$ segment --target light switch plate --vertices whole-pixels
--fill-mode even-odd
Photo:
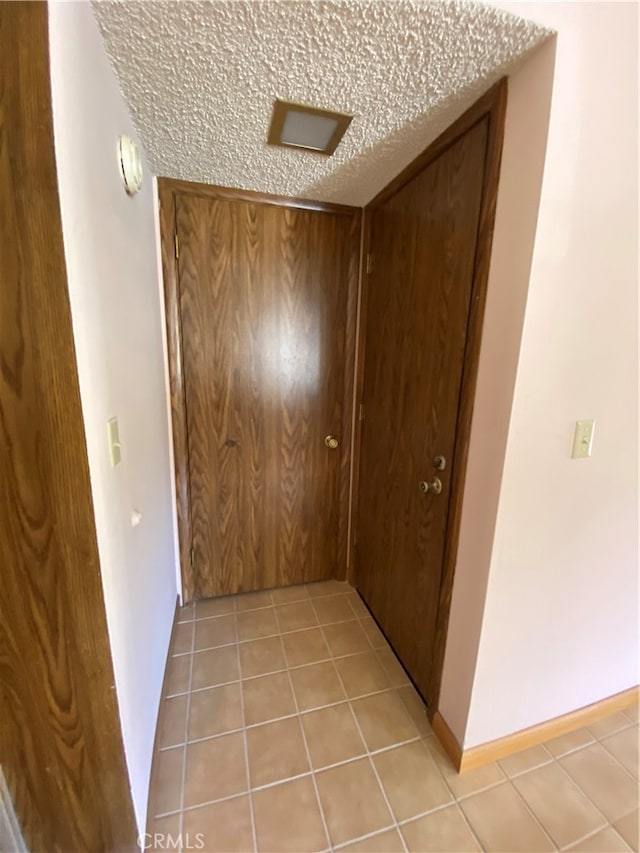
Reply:
[[[582,420],[576,422],[572,454],[572,458],[585,458],[590,457],[592,453],[593,437],[595,425],[595,421],[591,419],[589,420]]]
[[[119,437],[119,430],[117,417],[112,417],[107,423],[108,439],[109,453],[111,466],[112,468],[119,464],[121,460],[121,447]]]

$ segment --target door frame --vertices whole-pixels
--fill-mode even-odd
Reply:
[[[344,580],[347,572],[349,552],[348,536],[353,440],[353,403],[354,397],[357,313],[360,270],[362,209],[355,207],[305,199],[292,198],[169,178],[158,178],[159,225],[167,346],[178,534],[183,604],[192,601],[198,585],[195,568],[192,563],[192,536],[190,507],[189,454],[178,267],[178,248],[176,224],[176,195],[181,194],[328,213],[351,217],[350,232],[358,247],[352,254],[348,273],[343,405],[343,414],[338,505],[339,515],[338,551],[342,565],[337,579]]]
[[[488,132],[484,176],[472,286],[470,310],[454,443],[454,464],[451,471],[451,484],[432,665],[425,698],[431,719],[438,707],[459,538],[472,417],[474,405],[488,281],[502,153],[508,88],[507,78],[502,78],[448,128],[393,180],[364,208],[363,225],[363,239],[364,255],[370,256],[371,214],[442,154],[479,121],[488,119]],[[355,401],[362,402],[366,362],[366,328],[368,293],[368,261],[363,266],[361,303],[359,319]],[[357,570],[355,545],[357,541],[357,515],[362,428],[360,419],[354,435],[352,509],[354,521],[354,533],[350,538],[349,580],[355,587]]]

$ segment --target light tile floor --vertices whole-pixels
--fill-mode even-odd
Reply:
[[[182,839],[183,850],[228,851],[402,851],[541,851],[561,849],[608,852],[638,850],[638,710],[615,714],[596,724],[459,776],[453,769],[431,731],[422,702],[356,592],[346,584],[327,582],[200,602],[179,611],[167,672],[151,791],[151,823],[147,849],[167,849],[169,836]]]

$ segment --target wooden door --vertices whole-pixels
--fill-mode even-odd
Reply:
[[[451,475],[456,465],[456,431],[472,295],[489,126],[488,117],[471,127],[370,213],[370,242],[373,263],[368,289],[359,496],[357,516],[357,586],[419,689],[428,697],[451,489]],[[420,490],[420,482],[433,483],[435,476],[442,484],[441,492]],[[444,471],[437,470],[434,460],[439,455],[446,459]]]
[[[193,589],[198,598],[344,576],[346,569],[346,530],[353,361],[349,316],[359,256],[359,214],[319,211],[220,197],[180,193],[176,195],[176,223],[179,246],[178,271],[189,466]],[[338,448],[327,447],[328,436],[337,439]]]
[[[135,823],[125,758],[106,622],[69,301],[55,159],[51,97],[47,5],[26,3],[0,3],[0,187],[0,567],[0,640],[2,673],[0,691],[0,763],[28,850],[55,853],[137,850]]]

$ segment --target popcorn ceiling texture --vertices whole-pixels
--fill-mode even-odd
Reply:
[[[228,0],[165,2],[102,0],[93,5],[110,57],[151,167],[158,175],[273,193],[363,206],[493,83],[510,71],[550,34],[549,30],[498,9],[477,3],[442,0]],[[265,142],[275,97],[356,114],[333,157],[268,146]]]

